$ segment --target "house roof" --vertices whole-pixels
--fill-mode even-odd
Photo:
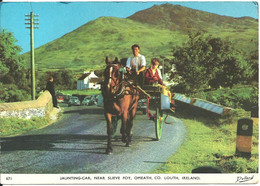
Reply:
[[[90,73],[86,73],[82,75],[78,80],[83,80],[90,75]]]
[[[99,83],[103,81],[103,78],[91,78],[90,81],[92,83]]]

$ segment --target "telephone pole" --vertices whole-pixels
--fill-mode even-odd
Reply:
[[[36,22],[40,20],[38,19],[39,15],[34,15],[33,12],[30,12],[30,15],[25,15],[25,24],[30,26],[25,27],[31,30],[30,31],[30,38],[31,56],[31,92],[32,100],[35,100],[35,94],[36,96],[35,89],[35,69],[34,52],[34,29],[38,29],[39,22]]]

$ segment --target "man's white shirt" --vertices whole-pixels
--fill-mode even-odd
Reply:
[[[137,55],[139,56],[134,57],[136,56],[129,57],[127,61],[126,66],[127,67],[131,69],[136,69],[137,72],[142,66],[146,66],[146,60],[144,56],[140,54]]]

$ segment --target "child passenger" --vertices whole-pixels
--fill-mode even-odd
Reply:
[[[154,58],[151,60],[151,64],[150,68],[147,69],[145,75],[145,84],[148,85],[152,85],[157,83],[160,84],[156,86],[160,86],[162,89],[162,94],[168,96],[169,98],[170,104],[173,111],[175,109],[174,100],[172,98],[173,95],[169,90],[164,84],[162,80],[162,77],[161,72],[158,68],[160,63],[158,58]]]
[[[152,85],[157,82],[159,84],[164,85],[162,79],[161,71],[158,68],[160,63],[158,58],[154,58],[151,60],[151,64],[150,68],[148,68],[145,74],[145,84],[148,85]]]

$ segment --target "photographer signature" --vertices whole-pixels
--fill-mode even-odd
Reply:
[[[238,183],[236,182],[240,183],[249,181],[253,179],[255,177],[253,176],[249,177],[247,176],[241,177],[243,176],[238,176],[237,179],[238,180],[234,183]]]

